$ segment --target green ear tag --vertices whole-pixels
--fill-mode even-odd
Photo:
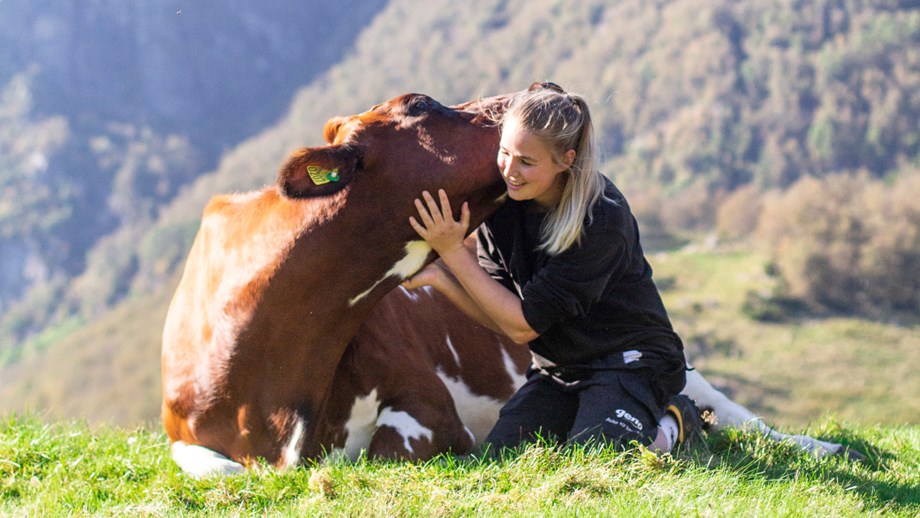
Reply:
[[[327,183],[339,181],[340,177],[337,168],[332,170],[327,170],[317,166],[309,165],[311,166],[307,166],[307,172],[311,179],[315,185],[322,185]]]

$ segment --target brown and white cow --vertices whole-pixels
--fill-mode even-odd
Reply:
[[[332,119],[324,128],[328,146],[303,149],[291,156],[279,173],[279,185],[248,194],[215,197],[208,205],[165,322],[162,348],[163,422],[181,467],[194,473],[212,471],[202,459],[213,457],[218,470],[233,470],[260,457],[277,466],[290,466],[321,453],[316,427],[343,352],[377,301],[434,257],[408,224],[415,197],[423,190],[446,189],[452,198],[468,200],[476,223],[493,210],[503,190],[495,161],[499,132],[486,113],[503,109],[507,95],[448,108],[425,95],[406,94],[352,117]],[[216,453],[233,460],[224,463]]]
[[[495,209],[502,187],[494,160],[499,133],[485,114],[503,110],[507,95],[446,108],[427,96],[412,94],[393,99],[357,116],[330,120],[324,131],[329,146],[300,150],[281,169],[278,187],[242,195],[218,196],[209,203],[167,317],[163,338],[163,419],[176,463],[193,475],[235,472],[260,457],[281,468],[339,449],[354,458],[362,449],[372,456],[423,459],[444,451],[467,452],[485,437],[503,403],[521,383],[529,355],[524,349],[471,322],[437,293],[427,290],[391,290],[433,257],[408,224],[413,199],[424,189],[445,188],[452,199],[469,200],[475,224]],[[693,370],[685,391],[703,406],[713,408],[722,425],[767,429],[753,414],[724,397]],[[798,443],[819,455],[841,451],[840,446],[799,436]]]

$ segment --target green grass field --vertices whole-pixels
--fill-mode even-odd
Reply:
[[[195,480],[181,474],[168,457],[167,439],[160,431],[102,428],[94,431],[82,423],[43,424],[39,419],[11,417],[0,423],[0,516],[100,515],[105,516],[269,515],[294,516],[466,516],[470,515],[583,516],[692,516],[917,516],[920,512],[920,427],[866,427],[827,422],[808,431],[842,442],[868,453],[866,462],[851,462],[838,457],[817,459],[786,444],[773,443],[756,436],[731,432],[710,435],[703,446],[659,458],[644,450],[621,453],[610,450],[562,449],[534,446],[498,461],[444,455],[423,463],[334,460],[282,472],[263,467],[234,477]]]

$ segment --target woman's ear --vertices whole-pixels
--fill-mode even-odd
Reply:
[[[563,162],[567,167],[571,167],[573,165],[576,155],[576,151],[573,149],[568,149],[563,156]]]

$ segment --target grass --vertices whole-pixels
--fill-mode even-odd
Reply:
[[[560,449],[537,445],[496,461],[443,455],[424,463],[332,460],[283,472],[264,467],[233,477],[197,480],[182,475],[168,457],[167,441],[162,433],[142,428],[130,430],[106,427],[94,431],[81,422],[46,424],[34,417],[10,417],[0,424],[0,516],[92,515],[173,516],[181,515],[388,516],[546,515],[551,516],[595,515],[670,516],[682,515],[805,516],[916,516],[920,511],[920,427],[880,427],[846,426],[832,421],[809,431],[860,448],[870,454],[864,464],[837,458],[816,459],[788,445],[765,441],[761,437],[733,432],[710,435],[704,446],[659,458],[642,449],[624,453],[606,449]]]

